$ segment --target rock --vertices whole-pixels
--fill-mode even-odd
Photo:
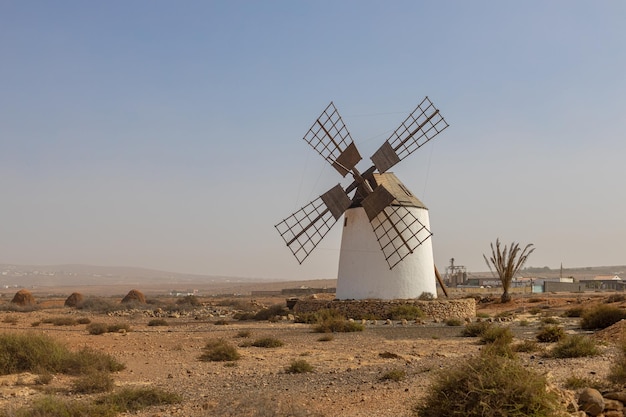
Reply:
[[[620,401],[621,403],[626,404],[626,392],[622,391],[620,392],[611,392],[604,395],[605,398],[608,399]]]
[[[619,411],[621,414],[624,407],[624,406],[622,402],[615,400],[605,398],[605,404],[604,409],[606,410],[610,410]]]
[[[600,415],[604,409],[605,405],[604,399],[599,391],[595,389],[591,388],[585,388],[580,394],[578,400],[579,409],[594,417]]]

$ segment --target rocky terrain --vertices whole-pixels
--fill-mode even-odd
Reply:
[[[161,307],[154,303],[103,313],[63,306],[63,298],[39,299],[32,309],[0,312],[0,332],[42,332],[74,348],[90,347],[111,354],[127,367],[114,375],[116,386],[156,386],[183,395],[181,404],[152,407],[131,415],[147,417],[164,416],[410,416],[414,405],[422,398],[436,372],[478,352],[482,347],[475,338],[461,336],[462,326],[452,326],[426,319],[422,321],[393,322],[366,320],[364,332],[334,333],[331,340],[321,341],[321,333],[314,333],[309,324],[297,323],[289,316],[281,320],[239,321],[233,319],[243,300],[202,300],[202,305],[178,311]],[[577,319],[560,316],[568,308],[602,303],[607,295],[594,294],[542,295],[517,296],[511,304],[499,304],[496,297],[482,297],[477,305],[478,319],[495,321],[512,329],[516,340],[534,340],[543,318],[552,317],[570,333],[581,333]],[[547,374],[552,385],[561,389],[572,375],[591,381],[605,381],[618,352],[617,343],[623,336],[623,326],[617,326],[595,334],[602,354],[591,358],[556,359],[537,353],[519,353],[521,360],[530,367]],[[27,405],[45,391],[74,399],[87,398],[86,394],[72,394],[69,389],[71,377],[57,374],[45,389],[34,383],[35,377],[29,374],[0,376],[0,408],[13,409]],[[241,358],[234,362],[205,362],[198,359],[208,340],[221,338],[238,347]],[[45,322],[50,317],[81,317],[93,322],[128,324],[130,331],[90,335],[85,325],[61,326]],[[313,373],[288,374],[285,370],[292,361],[303,359],[313,366]],[[249,342],[266,336],[283,341],[283,346],[272,348],[252,347]],[[573,416],[580,391],[564,390]],[[391,370],[404,370],[405,377],[398,381],[383,378]],[[256,300],[257,307],[284,303],[284,299]],[[168,326],[148,326],[156,316],[167,321]],[[159,303],[171,305],[177,300],[162,299]]]

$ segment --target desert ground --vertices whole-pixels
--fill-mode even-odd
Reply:
[[[144,417],[169,416],[410,416],[414,405],[422,398],[437,371],[453,365],[478,352],[482,347],[476,338],[461,336],[462,326],[452,326],[426,318],[421,324],[411,321],[405,323],[368,320],[362,332],[332,334],[332,340],[320,341],[322,334],[313,332],[311,325],[291,320],[239,321],[232,318],[245,301],[259,308],[286,302],[284,297],[251,300],[249,296],[240,298],[198,298],[202,305],[179,312],[161,306],[176,305],[176,299],[155,296],[147,305],[105,313],[62,306],[66,295],[55,289],[54,295],[38,298],[35,308],[17,312],[7,308],[0,312],[0,332],[34,332],[46,334],[74,349],[89,347],[109,354],[125,364],[125,369],[114,374],[116,386],[155,386],[182,395],[182,403],[153,407],[131,414]],[[581,333],[577,318],[562,318],[563,311],[575,306],[587,306],[603,302],[609,293],[548,294],[517,294],[511,303],[499,304],[498,293],[478,295],[477,314],[481,320],[504,320],[499,325],[511,326],[517,340],[534,339],[544,317],[554,317],[570,333]],[[618,352],[616,343],[622,336],[621,331],[595,334],[600,342],[601,355],[592,358],[552,359],[536,353],[519,353],[524,363],[542,373],[547,373],[551,383],[560,388],[571,375],[600,380],[605,379]],[[73,394],[69,388],[72,377],[57,374],[45,388],[32,382],[33,376],[26,374],[0,376],[0,408],[13,410],[29,405],[36,398],[50,392],[68,399],[89,399],[87,394]],[[241,358],[234,362],[207,362],[199,360],[207,340],[221,338],[238,347]],[[127,324],[131,330],[94,335],[89,333],[86,325],[61,326],[45,322],[54,317],[88,318],[92,323]],[[289,374],[284,370],[293,360],[303,359],[313,366],[313,373]],[[282,341],[284,346],[273,348],[252,347],[248,341],[270,336]],[[406,377],[398,382],[382,378],[390,370],[404,370]],[[168,326],[148,326],[156,314],[167,321]],[[119,303],[120,297],[108,297],[111,304]],[[4,308],[8,305],[8,298],[3,296]],[[617,304],[624,308],[626,301]]]

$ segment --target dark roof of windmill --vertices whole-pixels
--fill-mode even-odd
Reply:
[[[396,205],[421,208],[427,209],[423,202],[413,195],[409,189],[391,172],[387,172],[382,174],[375,173],[374,178],[378,185],[382,185],[393,195],[395,199],[392,205]]]

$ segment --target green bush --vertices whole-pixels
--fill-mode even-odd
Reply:
[[[94,322],[95,323],[92,323],[88,324],[86,328],[89,334],[94,335],[100,335],[108,332],[108,328],[107,324]]]
[[[64,373],[74,375],[79,375],[97,372],[116,372],[124,369],[125,367],[122,363],[118,362],[114,357],[108,354],[100,352],[90,348],[85,347],[65,358],[62,369]]]
[[[113,379],[109,373],[96,371],[98,372],[92,372],[75,379],[72,384],[72,392],[75,393],[87,394],[107,392],[113,389],[114,385]]]
[[[47,336],[38,334],[12,334],[8,333],[0,335],[0,374],[11,374],[24,372],[51,373],[61,372],[73,375],[81,375],[96,371],[105,371],[112,372],[122,370],[125,366],[118,362],[111,356],[86,348],[73,352],[69,351],[66,347]]]
[[[400,304],[390,309],[387,315],[387,318],[393,320],[413,320],[424,317],[425,315],[421,309],[418,306],[410,304]]]
[[[536,336],[537,340],[542,343],[550,343],[557,342],[563,339],[566,335],[564,330],[562,327],[554,325],[546,325],[541,328]]]
[[[505,344],[511,343],[513,339],[513,335],[509,327],[491,326],[486,328],[484,332],[480,335],[480,344],[489,344],[497,342]]]
[[[144,388],[126,388],[103,397],[96,400],[96,404],[102,405],[109,409],[119,412],[136,412],[150,406],[154,406],[180,403],[183,399],[177,394],[168,392],[158,388],[148,387]]]
[[[581,328],[590,330],[597,329],[604,329],[618,322],[623,319],[626,319],[626,311],[615,306],[605,304],[601,304],[585,311],[582,316],[581,324]]]
[[[460,362],[451,368],[445,369],[436,375],[423,400],[414,408],[415,414],[421,417],[457,416],[474,417],[524,417],[528,416],[541,417],[555,416],[558,408],[558,397],[553,391],[547,391],[546,377],[526,367],[517,360],[497,355],[484,354]]]
[[[540,348],[537,342],[533,340],[524,340],[524,341],[517,343],[512,346],[512,350],[515,352],[534,352],[540,350]]]
[[[285,344],[280,340],[275,338],[269,337],[265,337],[267,338],[263,338],[255,340],[251,345],[255,347],[270,348],[274,348],[283,346]]]
[[[275,304],[267,308],[261,310],[254,315],[254,319],[260,321],[265,320],[269,320],[273,319],[277,316],[285,316],[289,313],[286,309],[286,305],[282,304]]]
[[[78,324],[77,320],[71,317],[55,317],[53,318],[47,318],[42,320],[42,323],[51,324],[55,325],[56,326],[73,326]]]
[[[203,352],[199,359],[203,361],[232,361],[240,359],[240,355],[235,347],[231,345],[223,339],[214,339],[208,341],[203,349]]]
[[[285,372],[288,373],[306,373],[313,372],[314,369],[312,365],[307,362],[307,361],[301,359],[299,360],[293,360],[289,366],[285,368]]]
[[[463,325],[463,321],[461,319],[457,318],[450,318],[445,320],[445,324],[448,326],[454,326],[454,327]]]
[[[488,328],[493,327],[491,323],[484,321],[476,322],[466,324],[465,327],[461,333],[462,336],[467,337],[478,337],[482,335]]]
[[[560,322],[557,318],[549,316],[550,317],[545,317],[541,319],[541,322],[546,325],[556,325],[560,324]]]
[[[363,331],[364,327],[362,324],[347,320],[339,311],[332,309],[323,309],[316,312],[316,323],[313,327],[314,332],[321,333],[346,332],[352,332]]]
[[[594,341],[590,338],[583,335],[573,335],[564,338],[552,349],[551,356],[555,358],[570,358],[596,356],[599,352]]]
[[[562,315],[564,317],[574,318],[581,317],[585,310],[583,307],[579,306],[575,307],[573,307],[566,310]]]

